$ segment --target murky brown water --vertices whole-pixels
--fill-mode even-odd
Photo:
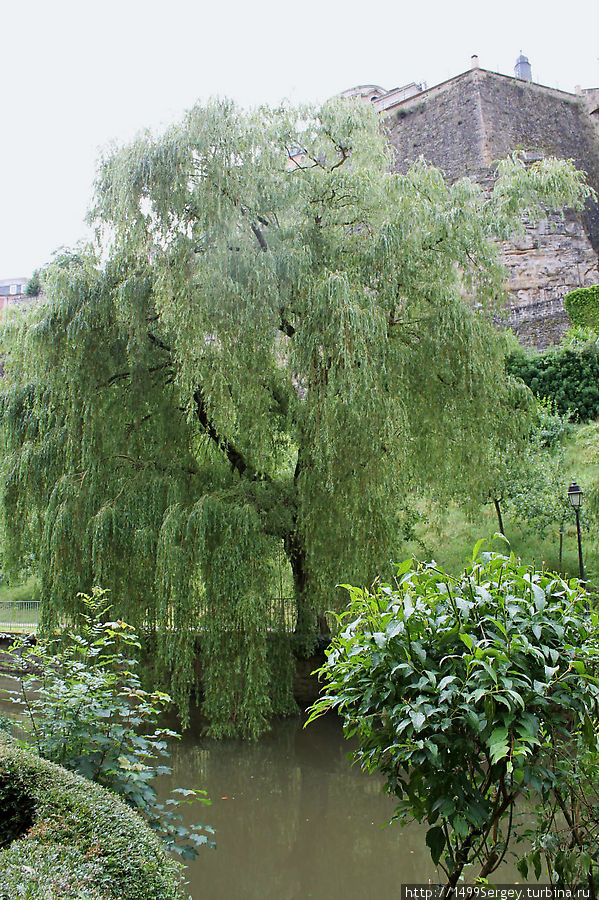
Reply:
[[[337,719],[327,718],[302,729],[299,719],[277,722],[271,733],[256,743],[216,742],[186,734],[173,752],[173,785],[200,787],[208,792],[213,806],[196,808],[196,816],[216,828],[217,850],[202,849],[197,859],[188,866],[189,889],[194,900],[299,900],[304,898],[358,900],[371,897],[383,900],[399,897],[401,881],[425,881],[434,874],[424,842],[424,831],[416,828],[383,827],[393,813],[393,803],[381,793],[381,781],[365,776],[347,762],[347,750]]]
[[[301,720],[278,721],[270,734],[254,744],[210,741],[187,733],[173,751],[173,785],[204,788],[212,800],[212,807],[196,807],[196,817],[216,827],[217,850],[202,849],[197,859],[188,866],[189,890],[194,900],[306,900],[393,900],[400,897],[400,884],[439,880],[425,844],[426,828],[417,825],[384,827],[393,813],[393,800],[381,793],[382,781],[361,772],[347,761],[348,748],[336,717],[326,717],[303,729]],[[517,878],[512,866],[504,866],[497,880],[507,884]]]

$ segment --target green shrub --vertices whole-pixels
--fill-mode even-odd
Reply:
[[[0,900],[142,900],[181,900],[181,865],[168,857],[160,840],[150,830],[137,812],[127,806],[112,793],[14,744],[10,739],[0,737],[0,793],[11,791],[32,813],[32,824],[0,853]]]
[[[564,303],[570,319],[574,326],[591,327],[595,332],[599,332],[599,283],[591,286],[577,289],[567,294],[564,298]]]
[[[404,824],[414,818],[429,825],[426,841],[434,863],[445,871],[448,887],[454,887],[468,865],[478,864],[480,878],[487,878],[504,859],[515,833],[514,812],[521,801],[537,803],[542,810],[551,798],[563,799],[564,759],[569,759],[582,796],[596,796],[585,788],[589,770],[592,784],[599,762],[594,722],[599,690],[598,618],[580,584],[519,564],[514,558],[486,552],[456,579],[433,564],[413,569],[411,560],[399,567],[395,585],[377,584],[372,592],[350,587],[350,604],[321,673],[326,683],[325,694],[313,707],[311,719],[333,708],[342,716],[346,736],[358,739],[357,759],[366,770],[386,777],[386,790],[398,799],[395,818]],[[597,811],[584,822],[585,835],[571,832],[567,837],[586,875],[599,882],[599,848],[593,856],[587,852],[599,821]],[[582,770],[572,751],[586,746],[593,765]],[[545,819],[540,826],[545,835],[548,827]]]
[[[590,341],[582,346],[552,348],[542,353],[519,350],[514,352],[506,358],[507,373],[521,378],[539,398],[551,400],[560,414],[573,414],[582,422],[599,416],[599,347],[595,341]]]

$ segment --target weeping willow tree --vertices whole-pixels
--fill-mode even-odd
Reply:
[[[515,441],[526,429],[527,395],[503,373],[504,340],[488,326],[488,313],[501,300],[503,276],[496,242],[512,235],[523,215],[539,216],[546,206],[578,205],[587,191],[569,164],[550,160],[527,167],[517,158],[501,162],[491,195],[466,179],[449,186],[438,170],[418,163],[406,176],[390,174],[390,153],[375,112],[360,104],[333,102],[320,109],[244,111],[227,102],[194,108],[183,122],[157,138],[148,134],[101,160],[91,215],[98,238],[94,246],[62,259],[44,274],[46,299],[32,314],[8,322],[4,332],[5,375],[1,384],[2,498],[5,567],[13,571],[33,552],[39,571],[46,620],[76,612],[76,594],[96,583],[110,589],[115,613],[153,632],[157,659],[183,711],[199,676],[213,734],[256,736],[272,716],[293,710],[291,637],[287,633],[291,596],[296,634],[305,646],[322,624],[322,614],[337,604],[337,582],[368,583],[397,557],[400,510],[409,491],[431,484],[439,497],[480,497],[497,441]]]

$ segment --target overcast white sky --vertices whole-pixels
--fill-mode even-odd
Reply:
[[[277,0],[100,0],[2,0],[0,7],[1,84],[0,193],[0,277],[28,276],[34,268],[47,262],[53,250],[85,236],[83,218],[91,196],[95,164],[99,150],[111,141],[125,142],[143,127],[159,128],[181,116],[194,102],[218,95],[232,97],[244,105],[281,101],[318,101],[356,84],[376,83],[388,88],[423,79],[431,86],[469,68],[471,54],[478,53],[482,67],[510,75],[520,49],[531,59],[534,80],[572,92],[575,85],[599,87],[599,0],[494,0],[429,0],[425,2],[328,0],[312,3]]]

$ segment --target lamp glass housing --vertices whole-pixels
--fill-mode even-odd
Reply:
[[[570,503],[572,507],[576,509],[580,508],[582,500],[582,495],[583,493],[580,487],[574,482],[573,482],[568,489],[568,498]]]

